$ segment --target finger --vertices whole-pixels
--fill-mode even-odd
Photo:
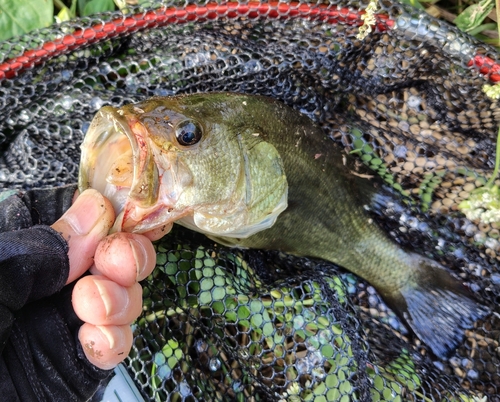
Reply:
[[[78,197],[79,197],[80,193],[79,189],[77,189],[74,194],[72,199],[72,203],[73,205]]]
[[[81,278],[76,284],[73,290],[72,300],[74,311],[81,320],[96,325],[123,325],[130,324],[140,315],[142,308],[142,289],[140,285],[136,283],[129,287],[124,287],[103,276],[92,275]]]
[[[173,226],[173,223],[169,223],[160,227],[144,233],[142,234],[151,240],[151,241],[155,241],[158,240],[170,232]]]
[[[52,225],[52,228],[61,233],[68,243],[69,247],[68,253],[70,264],[70,271],[67,283],[71,282],[82,275],[93,264],[93,257],[98,244],[107,234],[113,224],[115,216],[113,208],[110,202],[95,190],[90,189],[85,191],[77,198],[75,202],[57,222]]]
[[[133,340],[133,336],[132,331],[129,325],[117,326],[97,326],[86,323],[82,325],[79,331],[78,337],[87,358],[90,362],[99,368],[107,370],[112,369],[127,357],[131,348]]]
[[[118,232],[108,236],[100,242],[97,248],[95,256],[95,265],[98,272],[119,284],[123,286],[130,286],[139,281],[147,277],[153,270],[156,264],[156,252],[150,240],[142,235],[122,232]]]

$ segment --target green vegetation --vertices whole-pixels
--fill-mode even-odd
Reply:
[[[127,6],[126,0],[0,0],[0,40],[5,40],[40,28],[47,27],[53,23],[65,21],[76,17],[89,15],[102,12],[118,10],[125,10]]]
[[[500,10],[500,0],[482,0],[478,1],[464,0],[400,0],[401,2],[406,3],[423,10],[435,17],[449,22],[455,25],[461,30],[471,35],[484,42],[500,48],[498,23]]]

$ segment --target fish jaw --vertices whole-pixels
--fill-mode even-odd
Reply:
[[[81,146],[82,152],[79,177],[79,188],[81,192],[88,188],[94,188],[110,200],[115,210],[116,218],[112,231],[121,231],[141,233],[163,226],[189,213],[189,208],[175,209],[180,191],[175,191],[175,175],[167,157],[162,155],[160,162],[151,148],[147,129],[132,115],[128,115],[122,110],[107,106],[97,113],[92,122]]]

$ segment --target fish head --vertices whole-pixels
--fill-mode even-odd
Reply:
[[[276,148],[265,140],[265,136],[242,123],[237,111],[231,110],[222,102],[207,101],[204,96],[154,98],[140,103],[117,108],[105,106],[95,116],[83,142],[78,189],[95,188],[111,201],[117,216],[113,230],[141,233],[175,222],[209,235],[242,238],[249,236],[272,225],[278,216],[287,206],[287,183],[281,158]]]

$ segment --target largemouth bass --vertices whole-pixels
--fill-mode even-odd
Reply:
[[[104,107],[94,118],[83,144],[79,186],[81,191],[93,186],[112,201],[117,213],[116,230],[144,232],[173,221],[204,234],[228,246],[281,250],[294,255],[320,258],[336,263],[370,282],[380,293],[384,299],[438,357],[445,357],[458,346],[466,329],[486,313],[463,286],[437,262],[398,246],[371,220],[367,212],[377,193],[371,180],[355,173],[356,167],[352,158],[344,153],[307,117],[275,100],[258,96],[224,93],[214,93],[158,98],[120,108]]]

